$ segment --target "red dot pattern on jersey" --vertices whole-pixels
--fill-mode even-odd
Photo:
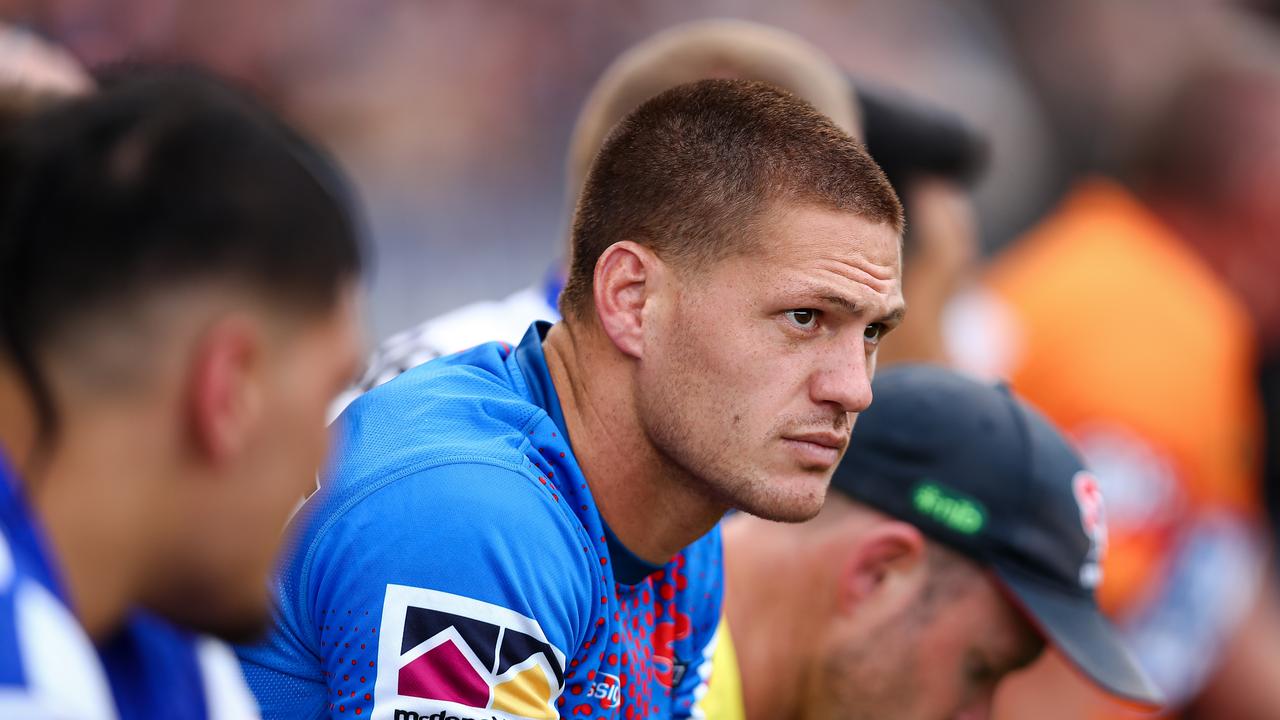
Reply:
[[[331,625],[319,625],[322,647],[342,647],[346,652],[336,658],[336,664],[324,670],[323,675],[328,681],[334,696],[344,702],[330,704],[330,710],[344,713],[348,710],[360,716],[366,708],[355,701],[358,695],[355,684],[366,684],[369,678],[362,676],[355,678],[348,672],[341,672],[342,668],[358,666],[361,661],[360,656],[352,657],[350,638],[361,629],[355,625],[348,627],[344,624],[335,627]],[[355,609],[326,609],[322,614],[331,616],[344,613],[350,616],[356,615]],[[368,652],[368,643],[359,643],[359,650]],[[365,692],[364,701],[372,701],[372,694]],[[364,611],[364,615],[368,616],[368,611]]]
[[[694,636],[691,617],[685,613],[696,611],[701,618],[704,614],[689,596],[684,556],[680,553],[665,568],[651,575],[632,587],[615,584],[606,535],[595,519],[585,522],[597,532],[582,551],[598,563],[595,577],[608,590],[600,596],[599,614],[575,654],[568,658],[561,695],[555,701],[561,716],[572,720],[668,720],[674,713],[686,714],[690,704],[687,697],[680,698],[678,708],[671,687],[678,673],[687,677],[681,687],[688,687],[687,671],[697,672],[693,666],[684,664],[698,658],[691,644],[696,641],[705,642],[714,630],[715,619],[702,621]],[[573,465],[563,465],[569,450],[551,428],[554,425],[548,417],[530,432],[530,458],[538,482],[535,487],[544,487],[555,503],[563,498],[569,507],[591,513],[590,489]],[[704,591],[718,577],[718,569],[712,565],[698,568],[698,599],[711,599],[711,594]],[[574,481],[568,487],[555,484],[556,472]],[[717,575],[708,575],[705,570],[716,569]],[[367,701],[372,694],[360,689]]]

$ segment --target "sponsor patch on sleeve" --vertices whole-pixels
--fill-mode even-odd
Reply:
[[[537,621],[507,608],[447,592],[390,584],[386,589],[378,649],[378,671],[372,717],[376,720],[554,720],[559,717],[554,704],[564,688],[565,653],[551,644]]]

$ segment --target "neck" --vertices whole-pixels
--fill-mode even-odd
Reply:
[[[724,523],[725,565],[725,612],[739,664],[746,718],[787,718],[795,716],[802,705],[807,655],[804,649],[812,647],[808,618],[813,612],[812,595],[819,590],[807,564],[795,559],[812,556],[813,548],[797,546],[795,529],[740,513]]]
[[[700,489],[698,482],[661,454],[653,445],[639,422],[631,377],[631,361],[620,354],[600,332],[560,322],[549,331],[543,346],[548,368],[560,402],[573,450],[604,520],[627,548],[651,564],[665,564],[680,550],[711,530],[728,508]]]
[[[19,471],[34,464],[37,446],[36,421],[35,406],[16,373],[11,367],[0,362],[0,450],[15,469]]]
[[[123,622],[143,574],[129,560],[141,557],[137,529],[145,527],[146,517],[139,517],[126,491],[138,469],[137,443],[129,436],[130,419],[118,416],[94,423],[84,418],[62,417],[56,442],[47,452],[37,452],[35,410],[25,389],[12,372],[0,370],[0,443],[19,477],[22,493],[30,504],[47,541],[55,576],[61,579],[69,604],[86,631],[96,641],[107,638]]]

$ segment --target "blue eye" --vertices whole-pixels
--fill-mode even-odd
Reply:
[[[790,322],[798,328],[807,330],[815,328],[818,316],[818,311],[813,309],[798,309],[784,312],[784,314]]]

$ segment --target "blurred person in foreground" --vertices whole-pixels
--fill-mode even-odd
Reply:
[[[1280,248],[1280,208],[1272,191],[1280,181],[1280,86],[1274,69],[1217,66],[1191,74],[1151,123],[1124,182],[1093,180],[1082,183],[1055,213],[993,265],[983,294],[968,300],[955,334],[971,341],[957,348],[962,362],[979,371],[1004,377],[1066,430],[1096,473],[1109,502],[1112,531],[1100,601],[1176,709],[1198,702],[1205,718],[1280,718],[1280,620],[1271,577],[1266,577],[1258,482],[1258,410],[1254,384],[1256,346],[1280,331]],[[1057,660],[1050,659],[1008,688],[998,707],[1001,718],[1103,718],[1131,716],[1094,695]]]
[[[862,414],[821,513],[814,521],[789,526],[739,514],[725,521],[726,617],[706,705],[711,720],[784,717],[853,720],[975,720],[989,717],[995,688],[1005,676],[1032,663],[1047,643],[1060,649],[1099,687],[1143,706],[1156,706],[1160,695],[1131,657],[1093,599],[1106,527],[1102,499],[1093,480],[1063,436],[1037,412],[1002,387],[988,385],[934,365],[903,365],[883,371],[873,384],[875,403]]]
[[[879,340],[900,321],[900,205],[883,175],[856,141],[813,107],[767,84],[707,79],[668,90],[642,104],[615,128],[594,160],[575,214],[569,279],[560,298],[563,321],[534,323],[516,346],[497,341],[427,363],[357,398],[336,422],[343,451],[295,521],[301,533],[279,577],[280,619],[270,642],[240,651],[247,674],[269,717],[480,718],[674,718],[699,716],[720,612],[722,570],[719,520],[730,507],[780,521],[802,521],[817,514],[857,413],[867,408]]]
[[[607,68],[585,101],[572,135],[566,166],[567,217],[573,210],[594,157],[615,124],[644,101],[665,90],[681,84],[707,78],[730,78],[766,82],[788,91],[810,103],[842,129],[856,137],[860,135],[856,104],[852,101],[843,75],[830,59],[809,43],[786,31],[746,21],[714,19],[690,22],[660,32],[624,52]],[[386,339],[374,352],[357,386],[338,402],[341,406],[357,395],[431,359],[496,339],[515,342],[533,320],[559,320],[557,299],[566,278],[569,247],[564,258],[553,263],[539,284],[519,291],[501,300],[480,302],[460,307]]]
[[[258,715],[231,651],[215,638],[241,640],[260,634],[270,621],[270,602],[265,583],[280,543],[280,528],[325,456],[324,408],[350,377],[358,360],[354,295],[360,260],[353,223],[331,167],[317,151],[248,99],[194,71],[133,68],[93,95],[56,104],[12,130],[0,154],[0,578],[0,716],[19,718],[244,718]]]

